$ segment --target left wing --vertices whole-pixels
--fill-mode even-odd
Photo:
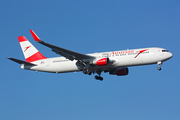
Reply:
[[[89,60],[95,59],[95,57],[83,54],[69,50],[59,47],[58,47],[54,45],[52,45],[41,40],[40,39],[35,33],[33,30],[30,30],[31,33],[35,41],[36,41],[41,44],[46,46],[52,49],[52,51],[56,52],[55,53],[65,57],[66,58],[72,61],[75,60],[82,61],[86,59],[91,59]]]

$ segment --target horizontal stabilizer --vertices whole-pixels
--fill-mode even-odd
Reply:
[[[37,66],[38,65],[34,64],[24,61],[13,58],[9,57],[7,58],[17,63],[27,65],[33,66]]]

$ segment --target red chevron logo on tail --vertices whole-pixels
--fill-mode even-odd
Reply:
[[[31,47],[32,46],[29,46],[25,48],[24,52]]]

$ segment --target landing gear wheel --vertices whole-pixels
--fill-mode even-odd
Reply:
[[[88,75],[91,75],[92,73],[93,72],[89,72]]]
[[[97,76],[93,77],[97,80],[100,78]]]
[[[87,74],[87,71],[85,70],[82,71],[84,72],[82,73]]]
[[[97,76],[93,77],[97,80],[98,80],[102,81],[103,79],[103,77]]]
[[[99,77],[99,80],[102,81],[103,79],[103,77]]]
[[[161,67],[158,67],[158,70],[161,71]]]

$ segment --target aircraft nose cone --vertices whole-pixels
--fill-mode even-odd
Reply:
[[[169,55],[169,58],[173,57],[173,54],[171,52]]]
[[[171,57],[173,57],[173,54],[171,52]]]

